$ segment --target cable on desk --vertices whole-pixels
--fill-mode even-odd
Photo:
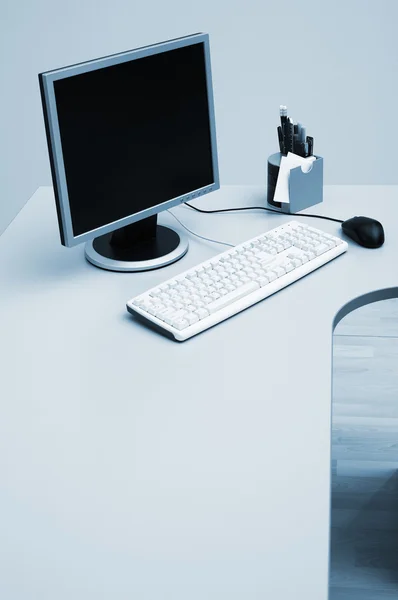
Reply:
[[[203,236],[194,232],[184,225],[176,215],[169,210],[167,210],[168,213],[173,216],[180,225],[187,231],[191,234],[201,239],[214,243],[231,247],[235,247],[234,245],[229,243],[217,240]],[[193,208],[195,207],[190,207]]]
[[[342,223],[345,221],[334,218],[320,215],[308,214],[303,214],[291,213],[272,209],[261,206],[240,207],[234,208],[230,208],[214,210],[207,210],[201,209],[188,203],[189,202],[184,202],[185,205],[194,210],[198,212],[207,214],[214,213],[219,213],[240,211],[251,210],[263,210],[279,214],[282,214],[290,216],[316,218],[333,221],[338,223]]]

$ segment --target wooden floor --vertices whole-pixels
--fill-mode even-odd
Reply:
[[[398,300],[389,300],[364,307],[345,318],[336,328],[334,338],[332,461],[332,508],[330,600],[371,600],[398,599]]]

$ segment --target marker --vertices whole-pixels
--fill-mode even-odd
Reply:
[[[306,142],[306,126],[305,128],[302,124],[301,126],[300,135],[300,141],[304,143]]]
[[[302,124],[298,122],[297,125],[297,130],[298,138],[301,142],[301,134]]]

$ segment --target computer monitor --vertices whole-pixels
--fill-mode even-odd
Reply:
[[[189,36],[39,74],[40,87],[60,233],[62,245],[70,247],[86,241],[85,257],[96,266],[117,271],[149,270],[169,264],[182,257],[189,247],[185,234],[157,224],[157,214],[181,203],[201,196],[219,188],[219,180],[209,42],[208,34],[195,34]]]

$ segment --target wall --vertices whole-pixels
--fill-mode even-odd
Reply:
[[[316,140],[316,151],[325,157],[325,183],[364,183],[368,184],[397,183],[395,139],[390,114],[394,114],[398,93],[397,72],[398,40],[395,30],[398,8],[397,0],[337,0],[333,3],[311,0],[304,1],[205,0],[190,3],[180,0],[135,2],[128,0],[69,0],[65,3],[58,0],[1,0],[0,45],[0,234],[37,187],[51,182],[37,80],[38,72],[203,30],[210,33],[215,97],[221,181],[225,184],[265,183],[265,157],[277,149],[276,131],[279,104],[287,104],[292,117],[305,123]]]

